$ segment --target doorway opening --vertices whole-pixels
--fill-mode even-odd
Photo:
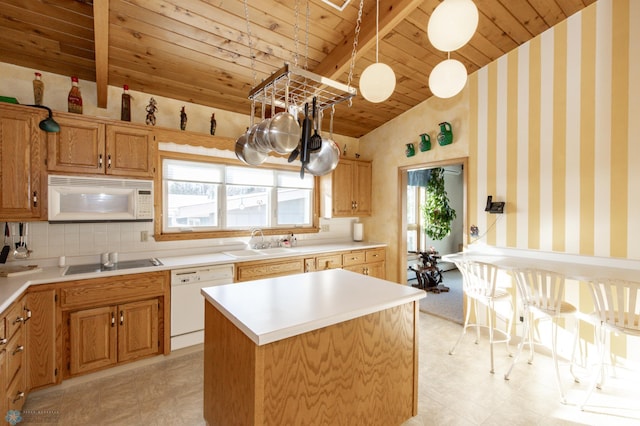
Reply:
[[[400,281],[415,286],[419,280],[412,267],[423,260],[419,252],[436,251],[440,256],[461,251],[466,242],[466,200],[467,176],[466,172],[467,158],[407,166],[400,169],[400,186],[399,191],[401,195],[400,210],[401,225],[399,247],[399,261]],[[430,171],[435,168],[444,168],[445,187],[450,207],[456,211],[456,218],[452,221],[450,234],[440,240],[430,239],[424,231],[424,221],[422,210],[426,195],[426,184]],[[446,262],[438,262],[438,268],[442,271],[443,285],[451,288],[450,292],[433,294],[421,300],[421,310],[461,323],[463,306],[462,291],[462,279],[454,264]]]

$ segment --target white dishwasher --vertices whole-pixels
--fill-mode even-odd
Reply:
[[[204,306],[205,300],[200,291],[202,288],[233,283],[233,265],[228,263],[223,265],[205,266],[181,269],[171,271],[171,349],[174,350],[202,343],[204,339]]]

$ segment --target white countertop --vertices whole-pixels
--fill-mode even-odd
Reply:
[[[427,294],[422,290],[340,269],[328,270],[205,288],[201,291],[205,298],[242,331],[257,345],[262,345],[311,331],[424,298]]]
[[[582,281],[588,281],[596,279],[619,279],[633,281],[640,281],[640,265],[638,261],[625,259],[601,258],[590,256],[580,256],[557,253],[534,252],[530,251],[503,250],[503,252],[489,252],[485,253],[478,251],[463,252],[442,256],[443,260],[452,262],[468,260],[492,264],[506,270],[511,270],[521,268],[535,268],[563,274],[566,278]]]
[[[352,250],[367,249],[386,246],[387,244],[362,242],[344,242],[340,243],[319,244],[294,247],[291,251],[275,254],[237,258],[226,255],[221,252],[217,252],[176,256],[157,256],[163,265],[140,268],[71,275],[64,276],[65,267],[51,266],[42,267],[42,271],[28,274],[5,278],[0,278],[0,313],[5,310],[30,286],[35,285],[119,275],[133,274],[167,270],[224,264],[231,264],[249,261],[320,254],[330,252]],[[38,259],[29,259],[19,264],[38,264]]]

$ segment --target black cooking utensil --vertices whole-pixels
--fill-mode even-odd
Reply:
[[[313,110],[312,110],[314,133],[310,138],[308,147],[310,152],[316,151],[320,149],[322,144],[322,137],[318,134],[317,113],[317,98],[313,96],[312,106]]]
[[[309,153],[310,155],[309,146],[309,140],[311,136],[311,131],[313,124],[309,115],[309,107],[308,103],[305,103],[305,114],[302,126],[302,135],[301,140],[300,159],[304,166],[309,160]]]
[[[9,236],[9,227],[7,222],[5,222],[4,243],[5,243],[0,253],[0,263],[4,264],[6,261],[10,250],[10,246],[8,242]]]

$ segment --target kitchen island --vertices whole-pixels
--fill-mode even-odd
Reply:
[[[209,425],[243,424],[247,425],[324,424],[383,425],[400,424],[417,413],[418,365],[418,300],[426,296],[424,291],[340,269],[329,270],[206,288],[201,291],[205,297],[204,416]]]

